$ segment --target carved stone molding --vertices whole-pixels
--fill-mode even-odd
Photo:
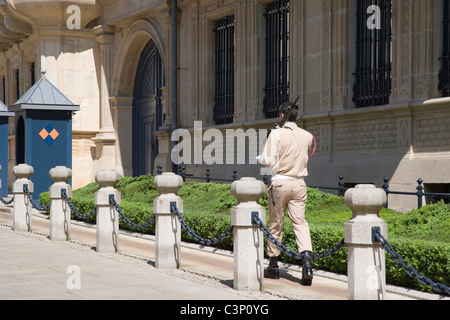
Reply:
[[[28,37],[32,32],[32,27],[26,22],[21,20],[14,15],[12,13],[7,5],[5,1],[0,1],[0,51],[5,51],[9,49],[15,43],[22,41]]]
[[[12,14],[8,9],[6,5],[2,5],[4,6],[0,6],[0,13],[4,18],[4,23],[6,28],[13,32],[21,34],[30,35],[32,32],[32,28],[30,24],[26,22],[21,20]]]

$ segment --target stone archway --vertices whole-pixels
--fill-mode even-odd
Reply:
[[[135,121],[134,118],[135,95],[140,67],[141,58],[149,43],[153,42],[154,46],[159,54],[160,60],[160,69],[163,75],[167,67],[165,52],[165,41],[161,27],[156,21],[138,20],[131,27],[119,32],[123,33],[119,46],[115,66],[110,100],[111,104],[114,124],[117,138],[116,143],[116,148],[117,170],[126,176],[131,176],[137,174],[134,169],[135,165],[133,160],[136,148],[140,145],[134,142],[135,136],[133,125]],[[165,98],[165,94],[160,90],[156,96],[161,99],[161,114],[167,113],[167,108]],[[149,131],[154,131],[159,123],[155,123],[154,128]],[[154,172],[155,168],[150,168],[150,173]],[[145,102],[141,100],[140,105]],[[160,119],[159,114],[156,118]],[[154,110],[156,114],[156,106]]]

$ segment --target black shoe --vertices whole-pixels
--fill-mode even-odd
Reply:
[[[264,277],[267,278],[274,279],[278,279],[280,278],[279,274],[279,270],[277,261],[277,257],[270,257],[269,260],[269,264],[268,268],[264,270]]]
[[[301,284],[307,286],[311,286],[313,277],[313,273],[311,261],[312,257],[312,255],[310,251],[305,251],[301,253],[305,256],[302,267],[302,277]]]

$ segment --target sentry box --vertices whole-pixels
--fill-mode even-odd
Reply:
[[[30,177],[34,184],[33,200],[38,200],[41,192],[48,192],[49,186],[53,183],[49,176],[49,170],[57,166],[64,166],[68,168],[72,168],[72,116],[73,112],[81,110],[79,106],[74,104],[51,83],[45,76],[45,71],[42,71],[42,77],[9,109],[15,113],[15,122],[16,164],[26,163],[34,168],[34,174]]]
[[[14,117],[14,112],[9,112],[7,107],[4,103],[0,101],[0,164],[1,168],[0,175],[0,197],[8,197],[8,160],[9,156],[8,149],[9,145],[8,144],[8,138],[9,134],[8,125],[8,121],[10,117]]]

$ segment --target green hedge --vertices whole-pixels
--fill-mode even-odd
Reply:
[[[447,243],[442,243],[420,240],[415,240],[403,238],[393,238],[388,240],[391,244],[395,251],[399,253],[404,259],[406,265],[415,268],[420,275],[428,277],[435,282],[444,284],[450,286],[450,245]],[[398,266],[386,251],[386,279],[387,283],[429,292],[433,292],[429,286],[422,286],[417,280],[406,273],[404,268]]]
[[[380,216],[388,225],[388,240],[396,251],[405,259],[405,263],[415,268],[420,274],[428,277],[434,281],[448,285],[450,284],[450,210],[448,205],[441,202],[404,214],[386,209],[381,210]],[[186,222],[195,233],[205,239],[213,238],[225,232],[231,225],[230,210],[237,203],[235,198],[231,195],[230,186],[225,184],[185,182],[178,194],[184,201],[184,211],[183,216]],[[309,223],[314,252],[321,252],[340,242],[344,236],[343,224],[351,218],[351,212],[345,205],[342,198],[313,189],[308,189],[308,200],[306,208],[306,217]],[[153,185],[153,176],[142,176],[134,178],[125,177],[116,185],[122,196],[121,210],[132,223],[143,224],[153,216],[153,200],[159,195]],[[403,268],[397,265],[386,251],[386,281],[390,284],[432,292],[431,288],[422,286],[416,279],[407,275]],[[72,202],[79,213],[88,214],[94,207],[94,193],[100,188],[95,182],[73,192]],[[344,274],[347,272],[347,249],[345,245],[341,250],[326,258],[314,261],[313,266],[318,269]],[[290,220],[286,214],[285,218],[283,244],[293,251],[297,251],[294,234]],[[232,236],[218,243],[219,248],[232,250],[233,241]],[[297,264],[297,260],[282,253],[281,259],[287,262]],[[48,192],[40,195],[41,204],[48,204]],[[154,224],[140,232],[154,234]],[[183,241],[193,241],[184,229],[182,233]],[[267,208],[267,195],[260,199],[259,203]],[[120,227],[124,229],[131,228],[120,219]],[[95,215],[86,222],[95,223]],[[73,213],[72,219],[78,219]]]

